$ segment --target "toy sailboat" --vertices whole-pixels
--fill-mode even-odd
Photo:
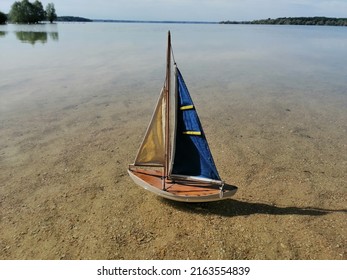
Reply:
[[[128,172],[135,183],[148,190],[158,195],[171,200],[187,202],[202,202],[215,201],[229,198],[236,193],[237,187],[226,184],[220,178],[211,153],[196,110],[186,85],[176,63],[174,65],[175,90],[174,95],[174,113],[170,114],[170,103],[171,57],[172,53],[170,32],[168,32],[166,79],[144,138],[133,164],[129,165]]]

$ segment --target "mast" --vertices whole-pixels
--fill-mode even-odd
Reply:
[[[171,35],[169,30],[168,32],[168,36],[167,55],[166,76],[166,94],[165,98],[166,100],[165,131],[165,158],[164,177],[165,175],[164,182],[164,190],[165,188],[165,177],[166,179],[169,173],[170,155],[170,91],[171,69]]]

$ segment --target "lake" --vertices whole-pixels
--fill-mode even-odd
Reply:
[[[62,81],[76,85],[79,89],[78,94],[88,94],[94,86],[107,87],[116,82],[117,86],[125,85],[121,90],[113,85],[113,93],[129,90],[135,95],[130,86],[139,83],[146,85],[162,78],[165,67],[166,31],[171,30],[173,38],[173,46],[178,64],[189,81],[201,89],[219,87],[218,95],[228,95],[232,92],[253,97],[259,90],[266,93],[273,92],[283,96],[287,91],[301,91],[304,97],[308,94],[314,98],[322,95],[326,98],[345,97],[346,89],[347,45],[347,29],[337,27],[275,26],[254,25],[182,24],[121,24],[105,23],[71,24],[60,24],[27,26],[23,25],[0,25],[1,59],[1,92],[9,95],[13,98],[24,97],[32,87],[36,87],[34,95],[41,91],[46,92],[44,85],[48,85],[53,94],[46,94],[46,97],[58,96],[57,88],[62,86]]]
[[[0,189],[2,213],[0,234],[2,238],[0,259],[105,259],[178,259],[346,259],[346,240],[347,108],[347,27],[193,24],[83,23],[59,23],[36,25],[0,25]],[[190,206],[165,202],[132,183],[126,172],[127,165],[134,159],[165,78],[167,30],[171,30],[174,55],[197,108],[221,177],[240,188],[234,200],[206,205]],[[204,246],[191,236],[201,236],[207,240]],[[175,250],[166,249],[175,244]]]

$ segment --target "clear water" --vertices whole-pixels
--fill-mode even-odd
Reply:
[[[133,94],[137,93],[130,89],[132,85],[140,83],[145,87],[162,80],[165,67],[166,35],[169,28],[172,33],[174,51],[176,60],[188,83],[200,90],[218,90],[218,94],[240,94],[255,98],[259,92],[275,92],[279,95],[294,91],[300,91],[303,96],[345,99],[347,90],[347,29],[338,27],[272,26],[237,25],[135,24],[91,23],[85,24],[59,24],[49,25],[0,25],[0,92],[2,99],[6,96],[6,108],[2,105],[1,110],[8,109],[11,105],[15,109],[17,100],[31,92],[30,96],[48,91],[44,87],[50,88],[50,95],[58,96],[62,90],[55,90],[64,84],[72,84],[79,88],[75,94],[88,94],[93,87],[113,87],[115,92],[119,92],[116,86],[125,86]]]
[[[240,25],[134,24],[97,23],[74,24],[59,23],[51,25],[0,25],[0,178],[1,226],[0,259],[204,259],[345,259],[346,199],[347,145],[347,27],[270,26]],[[221,178],[239,187],[234,200],[209,205],[187,206],[165,203],[132,183],[126,172],[128,165],[134,159],[164,81],[167,32],[170,28],[175,57],[193,98]]]
[[[291,111],[305,122],[306,127],[319,124],[327,129],[326,134],[333,132],[340,138],[346,136],[347,110],[347,28],[341,27],[241,25],[196,24],[144,24],[104,23],[70,24],[61,23],[42,25],[0,25],[0,120],[4,121],[14,116],[24,118],[32,113],[52,111],[82,103],[86,100],[97,103],[102,99],[120,106],[136,100],[144,111],[126,112],[128,118],[139,117],[139,114],[150,115],[164,80],[167,31],[171,30],[174,55],[201,115],[221,124],[231,119],[242,128],[256,124],[260,127],[268,126],[274,130],[284,126],[284,114]]]

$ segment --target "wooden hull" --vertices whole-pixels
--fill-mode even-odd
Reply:
[[[133,181],[138,185],[158,195],[167,199],[184,202],[205,202],[216,201],[229,198],[235,194],[237,190],[237,187],[225,184],[222,191],[220,190],[220,186],[218,185],[203,183],[186,184],[181,182],[180,183],[169,180],[165,180],[165,191],[163,188],[164,183],[162,177],[162,171],[158,170],[137,168],[135,169],[129,169],[128,172]]]

